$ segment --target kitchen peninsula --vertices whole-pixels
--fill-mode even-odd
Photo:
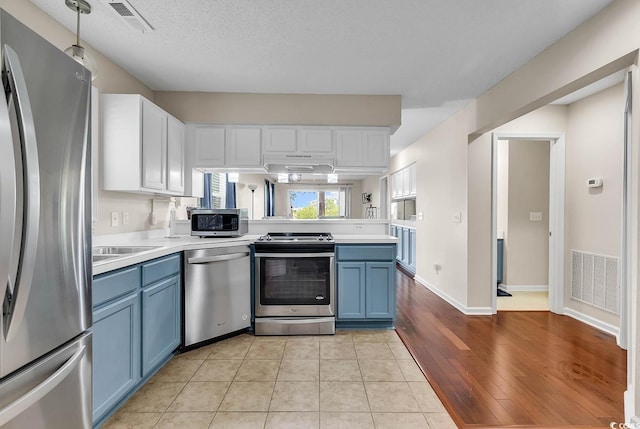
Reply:
[[[99,426],[162,367],[169,361],[183,341],[184,332],[181,327],[185,317],[183,273],[186,261],[182,252],[199,249],[219,249],[253,245],[260,236],[269,232],[324,232],[332,234],[335,245],[335,257],[331,267],[335,284],[334,303],[335,307],[335,324],[337,328],[392,328],[395,315],[395,259],[397,238],[389,235],[389,222],[381,220],[342,219],[310,220],[269,219],[249,221],[249,234],[234,238],[202,238],[179,234],[170,238],[166,229],[94,237],[94,253],[122,250],[117,256],[100,258],[93,264],[94,362],[94,426]],[[246,285],[245,298],[253,303],[253,277]],[[130,253],[123,253],[127,248],[136,250]],[[251,267],[255,264],[252,256]]]

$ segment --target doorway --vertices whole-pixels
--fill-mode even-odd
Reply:
[[[549,247],[549,219],[550,141],[538,140],[506,140],[502,139],[498,141],[497,156],[497,244],[498,248],[497,281],[498,294],[497,311],[548,311]]]
[[[532,145],[540,145],[549,144],[548,195],[548,229],[549,233],[548,244],[548,309],[553,312],[562,314],[564,298],[563,294],[564,274],[564,217],[565,137],[564,133],[508,133],[494,132],[492,141],[492,240],[495,244],[492,248],[492,261],[498,261],[498,171],[500,146],[503,146],[505,141],[512,145],[522,144],[519,148],[530,146],[535,149],[541,148]],[[544,220],[544,212],[535,210],[528,213],[534,220],[528,222],[543,222],[537,229],[545,228],[547,224]],[[494,263],[492,269],[492,284],[498,286],[498,276],[497,263]],[[497,293],[493,292],[492,297],[492,313],[497,313]]]

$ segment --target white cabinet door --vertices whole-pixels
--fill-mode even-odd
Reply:
[[[196,126],[193,131],[192,154],[193,152],[192,167],[222,167],[225,163],[225,139],[226,131],[224,126]]]
[[[226,165],[230,167],[260,167],[262,163],[261,144],[261,127],[251,126],[229,126],[226,142]]]
[[[363,143],[362,156],[362,166],[381,167],[388,167],[389,163],[389,134],[388,130],[368,130],[363,132],[362,145]]]
[[[416,174],[416,164],[412,164],[409,168],[409,179],[410,183],[409,188],[409,194],[412,196],[416,196],[417,191]]]
[[[300,129],[300,139],[298,147],[298,151],[302,153],[318,153],[329,154],[333,153],[333,147],[332,130],[325,128],[305,128]]]
[[[294,153],[297,149],[297,131],[295,127],[265,127],[263,131],[264,133],[263,151],[266,153]]]
[[[336,130],[337,146],[336,165],[345,167],[352,166],[362,166],[362,157],[363,135],[361,130]]]
[[[409,195],[410,189],[410,185],[409,170],[410,169],[406,168],[402,170],[401,169],[402,181],[401,179],[402,185],[401,195],[404,197]]]
[[[167,114],[161,109],[145,99],[142,99],[142,187],[151,190],[157,190],[161,191],[166,189],[165,165],[167,134],[166,130],[167,118]]]
[[[185,185],[185,173],[184,168],[185,164],[184,157],[184,124],[172,116],[168,116],[167,121],[167,191],[181,195],[184,193]]]
[[[392,198],[396,198],[400,196],[401,184],[400,182],[401,178],[401,174],[397,172],[392,174],[391,178],[392,182]]]

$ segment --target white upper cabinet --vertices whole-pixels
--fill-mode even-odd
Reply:
[[[261,167],[261,138],[262,132],[261,127],[255,126],[197,125],[188,125],[188,136],[187,140],[189,157],[189,168],[232,168]]]
[[[196,125],[193,129],[193,138],[189,139],[191,142],[191,166],[204,168],[215,167],[224,167],[225,163],[225,144],[226,130],[224,126],[206,125]]]
[[[167,113],[144,98],[142,100],[142,187],[153,190],[162,191],[166,189],[166,155],[167,133]]]
[[[263,143],[263,153],[294,153],[297,149],[297,131],[296,127],[265,127],[263,136],[264,140]]]
[[[416,194],[417,189],[416,172],[416,165],[415,163],[410,166],[409,167],[409,182],[410,180],[409,189],[409,195],[415,196]]]
[[[322,128],[302,127],[299,132],[300,136],[298,150],[301,153],[310,153],[333,154],[334,150],[333,147],[332,128]]]
[[[416,184],[416,165],[415,163],[392,174],[391,178],[392,182],[392,198],[411,198],[416,196],[417,185]]]
[[[101,98],[102,102],[102,131],[103,157],[102,162],[103,186],[105,190],[149,193],[172,195],[183,195],[184,169],[183,124],[142,96],[134,94],[103,94]]]
[[[363,131],[363,155],[362,166],[381,167],[387,168],[389,166],[390,148],[390,139],[389,130],[386,128],[379,130],[369,130]]]
[[[385,169],[389,167],[389,129],[385,127],[383,128],[350,128],[338,129],[336,132],[337,148],[336,165],[339,167],[371,167]]]
[[[379,173],[389,168],[389,127],[351,127],[271,125],[267,126],[249,125],[223,125],[189,124],[187,128],[188,168],[238,170],[264,172],[265,161],[289,158],[300,160],[314,160],[321,159],[325,162],[331,163],[341,171],[352,169],[359,172],[368,171]]]
[[[168,191],[183,194],[185,189],[185,165],[184,124],[170,115],[167,119],[167,183],[166,187]]]
[[[406,169],[401,170],[401,175],[402,191],[401,195],[404,196],[408,196],[410,193],[410,181],[409,168],[404,168]]]
[[[291,154],[333,154],[333,147],[332,128],[328,127],[304,127],[282,126],[270,126],[263,129],[263,154],[273,154],[278,155]]]
[[[336,131],[337,144],[336,166],[362,166],[363,150],[363,140],[362,131],[358,130],[342,129]]]
[[[230,126],[227,131],[226,146],[226,165],[233,167],[262,167],[261,144],[261,127],[255,126]]]

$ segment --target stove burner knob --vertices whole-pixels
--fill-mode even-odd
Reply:
[[[271,241],[273,239],[269,236],[267,236],[266,239],[267,241]]]

